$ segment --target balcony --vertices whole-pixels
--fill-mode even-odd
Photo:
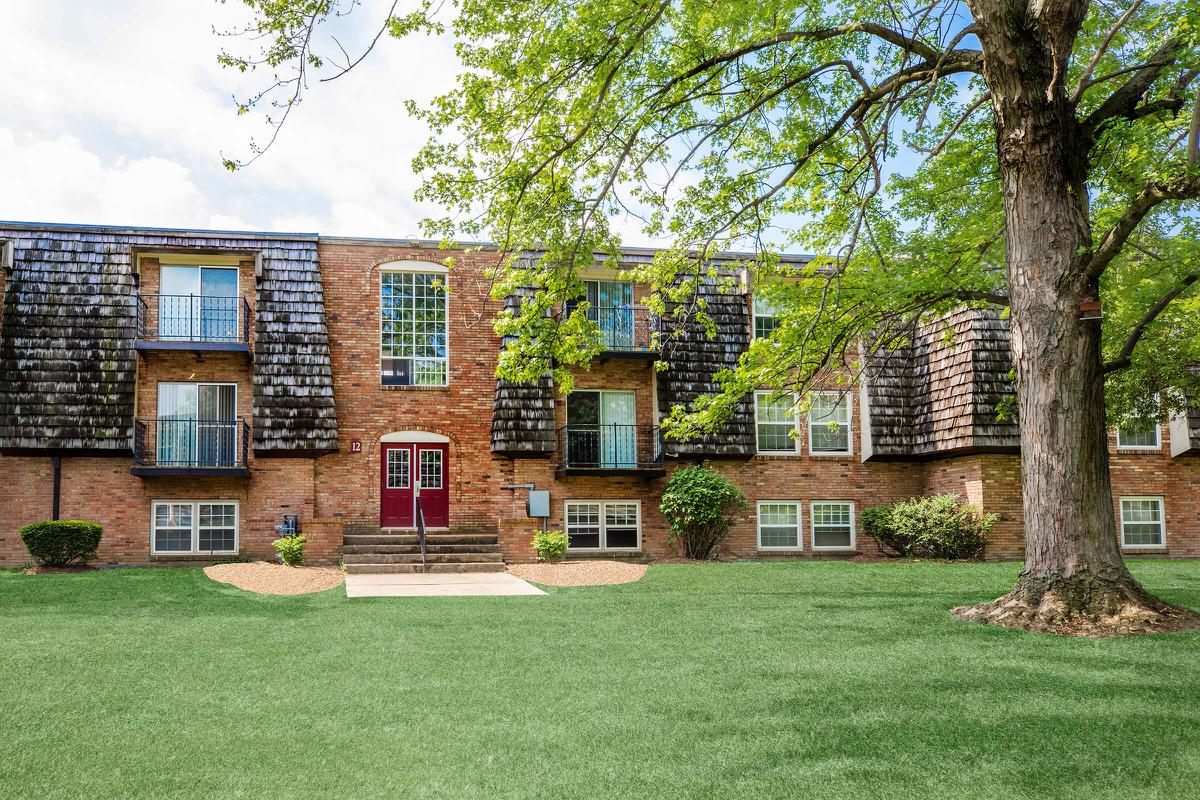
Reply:
[[[663,447],[659,428],[655,426],[576,424],[570,424],[558,430],[558,451],[559,461],[556,472],[558,477],[594,475],[627,475],[649,478],[665,476]]]
[[[249,428],[243,420],[136,419],[134,430],[134,452],[132,474],[140,477],[163,476],[233,476],[248,477]]]
[[[137,298],[137,332],[135,346],[136,350],[175,350],[239,352],[249,354],[250,330],[250,309],[245,297],[222,297],[195,295],[139,294]]]
[[[603,349],[599,357],[606,359],[620,359],[653,360],[656,356],[653,334],[658,330],[658,318],[643,306],[624,305],[620,306],[590,306],[585,313],[588,319],[598,325],[602,335]]]

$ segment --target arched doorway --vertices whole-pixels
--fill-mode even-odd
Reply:
[[[380,455],[380,524],[382,528],[416,528],[418,503],[427,528],[444,528],[449,526],[449,440],[446,436],[423,431],[402,431],[381,436]]]

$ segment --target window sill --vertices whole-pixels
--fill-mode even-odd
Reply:
[[[1164,555],[1169,553],[1168,547],[1156,545],[1152,546],[1133,546],[1121,545],[1120,549],[1122,553],[1131,554],[1160,555]]]
[[[803,548],[768,548],[758,547],[755,552],[760,555],[803,555],[805,552]]]
[[[810,452],[808,457],[815,458],[827,459],[846,460],[852,458],[855,454],[851,451],[846,451],[844,452]]]
[[[380,384],[379,388],[384,391],[398,391],[437,392],[444,392],[450,389],[449,385],[432,386],[430,385],[392,385]]]

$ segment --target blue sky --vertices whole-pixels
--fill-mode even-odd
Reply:
[[[5,45],[0,48],[0,169],[7,190],[0,192],[0,219],[59,222],[302,231],[349,235],[406,236],[418,233],[420,219],[430,213],[411,200],[417,182],[409,164],[426,133],[402,108],[404,98],[425,99],[451,87],[457,66],[450,42],[421,36],[400,42],[386,39],[358,71],[336,82],[316,86],[292,118],[273,151],[249,168],[230,174],[221,167],[221,155],[245,156],[250,137],[264,135],[261,115],[236,116],[232,97],[255,87],[264,75],[247,82],[215,62],[224,41],[212,33],[246,20],[241,2],[220,5],[212,0],[130,0],[120,3],[40,2],[9,4],[5,11]],[[366,0],[341,38],[348,48],[356,36],[362,41],[391,3]]]

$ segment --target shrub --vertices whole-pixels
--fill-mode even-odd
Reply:
[[[272,541],[272,545],[285,565],[292,567],[302,565],[304,556],[303,547],[305,539],[303,535],[297,534],[282,537]]]
[[[539,530],[534,533],[532,544],[537,551],[539,561],[558,561],[562,559],[568,547],[569,542],[568,535],[561,530],[551,530],[543,531]]]
[[[741,490],[722,475],[704,464],[677,469],[672,475],[663,493],[660,508],[670,527],[670,542],[679,542],[684,556],[702,560],[714,557],[733,524],[732,513],[746,507],[746,499]]]
[[[20,530],[21,537],[29,553],[39,564],[57,567],[86,563],[95,559],[102,533],[102,526],[92,522],[76,520],[55,520],[24,525]]]
[[[948,493],[931,496],[906,499],[889,505],[866,509],[862,516],[864,530],[876,540],[882,552],[888,556],[949,559],[967,559],[981,556],[988,541],[987,534],[997,517],[993,514],[985,514],[961,497]]]

